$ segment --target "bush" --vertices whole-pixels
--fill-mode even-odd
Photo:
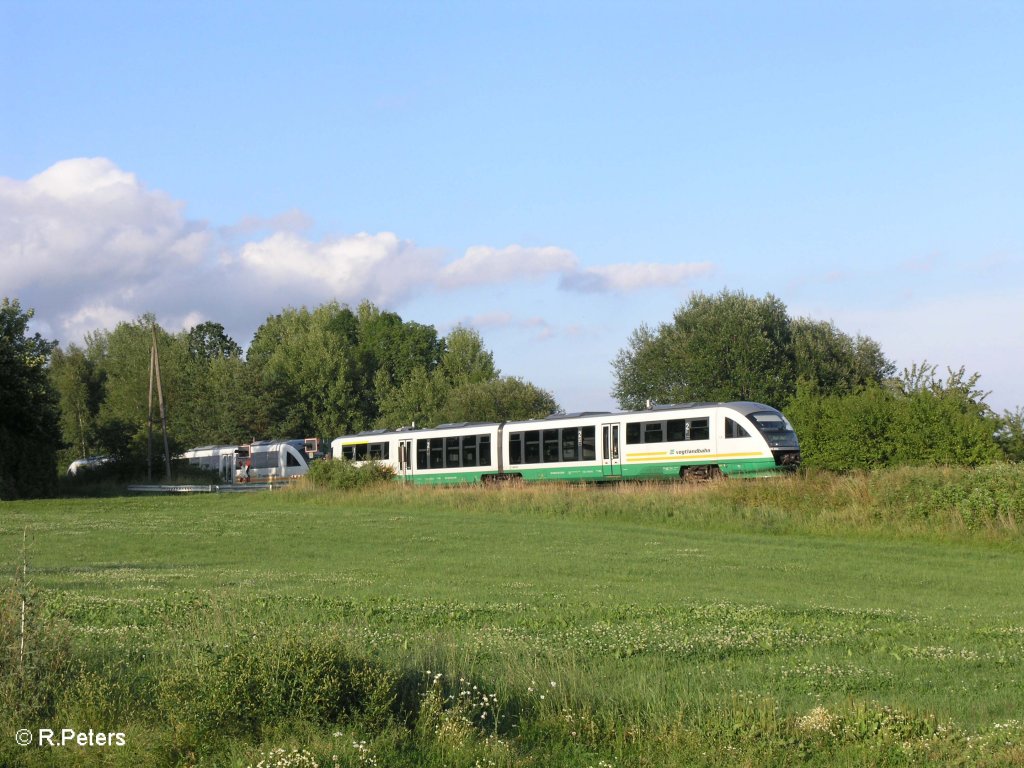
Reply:
[[[851,395],[823,396],[803,391],[788,404],[786,411],[800,439],[804,467],[844,472],[901,466],[977,466],[1000,459],[1002,453],[994,438],[994,422],[985,416],[985,408],[953,392],[915,391],[905,394],[873,386]]]
[[[173,666],[159,682],[158,706],[163,717],[181,734],[201,742],[208,736],[259,737],[263,730],[293,719],[322,725],[347,722],[356,717],[363,723],[381,727],[391,719],[397,677],[372,662],[349,655],[336,641],[325,637],[310,637],[298,632],[280,637],[249,635],[238,637],[232,643],[206,646],[188,663]]]
[[[1024,525],[1024,466],[1011,464],[990,464],[965,473],[957,480],[942,487],[934,496],[935,506],[950,509],[959,514],[967,528],[975,529],[994,523],[1008,523],[1015,526]]]
[[[314,462],[310,467],[308,477],[315,486],[322,488],[342,490],[358,488],[389,481],[395,476],[392,468],[374,461],[365,462],[359,467],[346,459],[339,460],[323,460]]]

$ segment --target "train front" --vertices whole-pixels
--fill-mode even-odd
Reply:
[[[796,470],[800,463],[801,457],[799,442],[796,434],[790,423],[782,413],[774,409],[762,406],[763,410],[757,410],[747,414],[748,419],[753,423],[767,443],[774,457],[776,466],[789,470]]]

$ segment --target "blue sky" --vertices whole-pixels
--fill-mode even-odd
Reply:
[[[667,321],[693,291],[741,290],[781,297],[793,315],[833,321],[845,332],[869,334],[900,367],[923,361],[979,372],[996,410],[1024,405],[1024,302],[1024,4],[1017,2],[755,2],[133,3],[0,0],[0,292],[36,309],[35,330],[67,342],[151,310],[171,330],[205,319],[221,322],[244,347],[262,320],[284,307],[367,299],[445,332],[458,323],[478,327],[502,370],[548,388],[568,411],[612,407],[610,361],[636,326]]]

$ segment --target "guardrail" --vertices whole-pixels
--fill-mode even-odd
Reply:
[[[134,484],[127,487],[128,491],[134,493],[222,493],[245,492],[273,490],[275,484],[267,483],[257,484],[221,485],[178,485],[162,484],[158,485]]]

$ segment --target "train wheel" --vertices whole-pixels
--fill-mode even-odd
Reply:
[[[716,480],[722,477],[721,471],[717,465],[705,465],[701,466],[680,467],[680,478],[685,482],[706,482]]]

